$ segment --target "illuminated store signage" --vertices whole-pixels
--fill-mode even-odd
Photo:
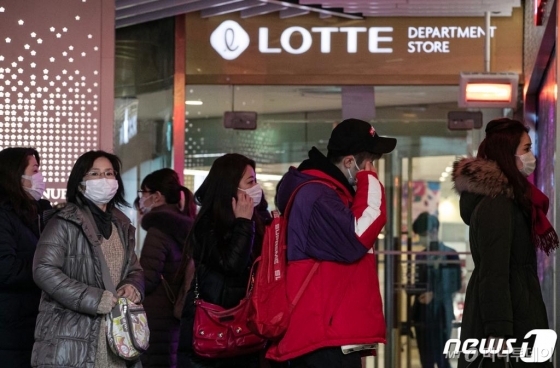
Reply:
[[[261,54],[278,54],[284,52],[295,55],[307,53],[317,42],[321,53],[327,54],[332,52],[332,42],[333,34],[344,34],[346,41],[346,52],[350,54],[357,53],[359,49],[358,44],[367,36],[367,46],[362,49],[370,53],[393,53],[393,27],[313,27],[309,30],[300,26],[292,26],[283,30],[280,36],[280,47],[270,47],[270,31],[268,27],[260,27],[258,34],[258,49]],[[451,26],[439,27],[408,27],[408,53],[450,53],[450,39],[465,38],[480,38],[485,37],[486,31],[481,27],[474,26],[466,27]],[[218,26],[211,35],[210,40],[212,46],[225,60],[234,60],[246,50],[250,43],[250,35],[236,22],[232,20],[226,20]],[[491,26],[489,36],[494,37],[497,26]],[[300,41],[298,46],[293,46]]]
[[[458,77],[461,71],[484,72],[484,46],[487,33],[491,39],[491,69],[521,74],[523,61],[523,9],[515,9],[511,17],[492,17],[489,29],[485,27],[484,18],[467,17],[439,18],[415,17],[374,17],[354,21],[332,18],[327,20],[311,15],[288,19],[281,19],[274,14],[245,18],[230,14],[218,17],[202,18],[188,14],[186,24],[186,74],[190,84],[299,84],[305,76],[305,83],[324,84],[360,85],[364,83],[388,85],[395,84],[435,84],[450,85],[458,83]]]
[[[43,198],[53,202],[65,201],[66,199],[66,189],[64,188],[54,188],[50,187],[45,189],[45,191],[43,195]]]
[[[481,27],[472,26],[468,27],[446,26],[442,27],[408,27],[408,53],[419,53],[417,52],[431,53],[435,52],[446,53],[450,52],[450,39],[470,38],[471,39],[482,38],[486,36],[486,31]],[[491,39],[493,38],[497,27],[492,25],[489,31]]]

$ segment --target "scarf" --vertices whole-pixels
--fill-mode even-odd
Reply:
[[[95,223],[98,229],[102,235],[105,239],[109,239],[111,235],[112,231],[112,213],[110,208],[108,205],[106,211],[101,210],[98,206],[88,199],[84,197],[82,197],[84,201],[90,210],[92,214]]]
[[[555,249],[559,247],[559,239],[554,229],[546,216],[549,206],[549,198],[535,186],[531,183],[532,218],[532,236],[535,247],[542,250],[548,255]]]

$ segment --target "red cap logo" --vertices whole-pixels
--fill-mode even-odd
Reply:
[[[370,132],[369,132],[371,136],[374,136],[375,132],[374,128],[372,127],[370,127]]]

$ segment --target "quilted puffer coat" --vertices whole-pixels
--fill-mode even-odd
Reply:
[[[37,320],[31,364],[35,367],[79,367],[94,368],[100,327],[105,317],[96,313],[104,289],[100,262],[93,247],[100,245],[98,236],[92,226],[93,220],[89,211],[73,203],[68,203],[48,224],[38,243],[33,265],[33,276],[36,283],[43,291]],[[133,285],[144,297],[144,279],[142,269],[134,252],[135,240],[135,230],[126,216],[117,209],[112,209],[113,222],[117,227],[121,241],[125,249],[125,255],[120,286],[126,284]]]

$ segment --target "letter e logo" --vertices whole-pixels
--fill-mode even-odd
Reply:
[[[248,34],[237,22],[230,20],[226,20],[211,33],[210,42],[213,48],[226,60],[233,60],[243,53],[250,43],[250,38]]]

